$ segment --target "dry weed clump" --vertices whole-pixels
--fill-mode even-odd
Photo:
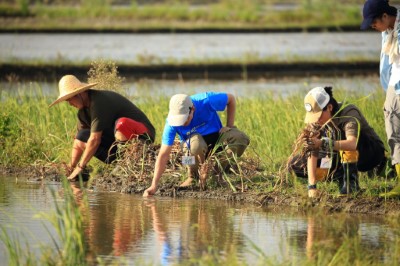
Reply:
[[[155,164],[156,159],[159,151],[160,145],[158,144],[150,144],[146,142],[136,140],[132,140],[125,143],[115,144],[118,145],[118,158],[112,163],[116,166],[113,171],[111,171],[110,175],[115,176],[122,176],[139,180],[151,179]],[[178,154],[180,153],[180,146],[178,142],[176,142],[173,147],[173,148],[170,160],[169,168],[176,169],[179,164],[178,160],[179,158]]]
[[[91,83],[97,82],[98,84],[95,88],[111,90],[119,92],[123,92],[123,83],[125,79],[119,76],[118,68],[115,62],[102,60],[101,60],[91,62],[92,67],[88,70],[88,82]]]
[[[313,124],[307,124],[306,126],[299,135],[295,141],[292,155],[300,153],[299,154],[302,156],[308,155],[311,151],[309,148],[304,145],[305,141],[312,138],[319,137],[321,133],[322,128],[320,124],[316,123],[311,123]]]
[[[261,158],[248,158],[244,157],[231,159],[232,161],[226,169],[221,169],[220,160],[222,159],[216,154],[212,154],[200,165],[199,172],[199,180],[200,190],[206,190],[206,181],[209,179],[215,179],[214,181],[220,185],[228,184],[234,192],[235,191],[239,190],[243,193],[246,189],[247,185],[245,185],[245,181],[253,184],[252,178],[256,176],[260,176],[262,171],[261,162]],[[240,186],[234,185],[240,181]]]
[[[320,124],[316,123],[310,123],[305,126],[296,139],[293,145],[293,150],[286,163],[281,168],[279,171],[279,177],[275,186],[275,189],[277,186],[281,186],[285,183],[288,183],[288,176],[291,172],[291,164],[297,164],[301,163],[301,159],[306,156],[310,156],[311,151],[309,146],[303,144],[309,139],[312,138],[319,137],[321,133],[323,128]]]
[[[116,143],[118,150],[117,158],[111,165],[107,165],[101,172],[96,174],[95,183],[98,188],[110,191],[117,191],[127,193],[142,192],[151,182],[153,175],[156,159],[160,148],[160,144],[151,144],[141,141],[133,140],[123,143]],[[253,182],[251,177],[260,176],[262,170],[260,158],[236,158],[227,171],[218,170],[218,159],[215,155],[211,155],[200,165],[199,174],[199,183],[201,191],[206,189],[206,181],[213,180],[224,186],[228,184],[234,191],[241,190],[243,193],[249,185],[246,185]],[[180,142],[176,141],[173,146],[169,162],[165,173],[168,177],[163,178],[164,188],[174,188],[184,175],[185,168],[181,165],[182,149]],[[42,162],[37,161],[33,166],[32,179],[36,181],[47,180],[60,181],[62,177],[68,175],[68,167],[66,163]]]

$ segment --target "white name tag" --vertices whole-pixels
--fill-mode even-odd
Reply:
[[[195,165],[195,157],[193,156],[182,156],[182,164],[185,165]]]
[[[321,161],[320,168],[327,169],[331,168],[332,166],[332,158],[326,157],[322,158]]]

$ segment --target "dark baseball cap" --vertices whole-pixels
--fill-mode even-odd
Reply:
[[[364,3],[363,10],[363,21],[360,28],[363,30],[370,28],[371,24],[372,24],[374,19],[379,17],[390,9],[390,4],[389,6],[388,0],[368,0]]]

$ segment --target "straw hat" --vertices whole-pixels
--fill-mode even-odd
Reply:
[[[60,94],[58,98],[51,104],[48,106],[50,107],[62,101],[68,100],[70,98],[84,91],[89,89],[94,86],[98,84],[99,83],[91,83],[89,84],[80,82],[74,75],[65,75],[60,79],[59,84],[59,92]]]

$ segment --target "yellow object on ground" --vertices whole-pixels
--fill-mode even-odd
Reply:
[[[395,168],[397,175],[398,184],[390,191],[385,193],[382,193],[378,196],[388,198],[400,198],[400,164],[396,164],[395,167]]]

